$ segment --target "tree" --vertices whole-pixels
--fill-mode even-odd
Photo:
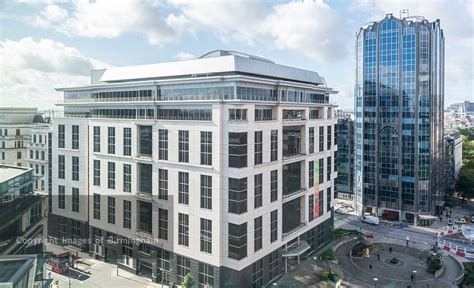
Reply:
[[[182,287],[185,288],[193,288],[195,286],[196,282],[193,277],[190,273],[187,273],[184,278],[182,283]]]
[[[461,197],[463,198],[463,202],[466,198],[469,199],[474,198],[474,168],[466,167],[462,167],[460,175],[458,180],[456,183],[456,189]]]

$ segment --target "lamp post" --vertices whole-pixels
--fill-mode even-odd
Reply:
[[[374,282],[374,287],[377,287],[377,284],[378,278],[373,277],[375,278],[373,278]]]
[[[413,283],[415,287],[416,284],[416,275],[417,271],[415,270],[411,271],[413,272]]]

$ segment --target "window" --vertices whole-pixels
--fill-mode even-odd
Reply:
[[[324,159],[319,159],[319,180],[318,184],[322,184],[324,181]]]
[[[153,165],[149,164],[138,163],[138,171],[139,175],[138,179],[139,183],[139,192],[141,193],[152,194],[152,166]]]
[[[123,200],[123,227],[129,229],[131,229],[131,214],[132,216],[131,207],[131,201],[125,200]]]
[[[259,250],[262,248],[262,240],[263,236],[262,225],[262,216],[261,216],[254,219],[254,252],[258,251]]]
[[[185,130],[179,130],[179,144],[178,142],[179,148],[178,146],[179,152],[179,157],[178,161],[181,162],[185,162],[185,163],[189,162],[189,131]]]
[[[315,133],[314,128],[315,127],[310,127],[309,130],[309,152],[310,154],[314,153],[314,144],[315,138],[314,131]]]
[[[93,152],[100,152],[100,141],[101,133],[100,126],[94,126],[93,129]]]
[[[278,130],[271,130],[271,161],[277,161],[278,159]]]
[[[270,241],[271,243],[277,240],[278,238],[278,210],[275,210],[271,212],[271,218]]]
[[[314,196],[312,193],[308,198],[308,221],[311,222],[314,218]]]
[[[212,165],[212,132],[206,131],[201,131],[201,165]]]
[[[247,256],[247,222],[240,225],[229,223],[228,226],[228,257],[234,259],[241,260]]]
[[[20,129],[16,129],[16,136],[20,136]]]
[[[81,232],[80,225],[81,225],[79,221],[71,220],[71,224],[72,228],[71,227],[72,234],[72,238],[75,239],[80,239],[81,237],[81,235],[80,230]]]
[[[331,202],[332,198],[331,187],[327,188],[326,200],[327,206],[327,210],[328,212],[331,211]]]
[[[263,277],[264,269],[264,264],[263,259],[258,260],[252,264],[252,288],[259,288],[264,287],[264,281]]]
[[[168,240],[168,210],[166,209],[159,208],[158,213],[159,218],[158,219],[158,237],[159,239]]]
[[[159,174],[158,189],[159,187],[158,194],[158,198],[162,200],[168,200],[168,171],[164,169],[159,169]]]
[[[65,148],[65,125],[58,125],[58,148]]]
[[[200,262],[199,263],[199,276],[198,278],[199,286],[197,287],[202,288],[206,286],[209,287],[214,287],[214,267],[210,265]]]
[[[113,197],[108,196],[108,223],[111,224],[115,224],[115,198]]]
[[[96,186],[100,186],[100,179],[101,181],[100,174],[101,173],[100,166],[100,160],[93,160],[93,185]]]
[[[247,132],[241,133],[232,133],[232,131],[229,135],[229,167],[240,168],[247,167]]]
[[[320,216],[324,214],[324,191],[319,191],[318,201],[319,207],[319,215],[317,216]]]
[[[108,162],[108,188],[111,189],[115,189],[115,163],[113,162]]]
[[[150,156],[152,156],[153,138],[152,126],[139,126],[139,155]]]
[[[79,149],[79,126],[77,125],[72,125],[72,149]]]
[[[204,209],[208,209],[212,210],[212,176],[205,175],[201,175],[201,188],[200,207]]]
[[[94,193],[93,199],[94,203],[93,208],[93,215],[94,219],[100,220],[100,209],[101,201],[100,194]]]
[[[178,187],[178,203],[188,205],[189,203],[189,173],[185,172],[179,172],[178,177],[178,182],[179,180]]]
[[[273,112],[271,108],[269,109],[255,109],[255,121],[266,121],[273,120]]]
[[[320,152],[324,151],[324,127],[322,126],[320,127],[319,128],[319,150]]]
[[[269,261],[269,269],[268,273],[269,275],[269,279],[273,279],[277,277],[279,274],[279,259],[278,250],[276,250],[271,253],[270,252]]]
[[[212,254],[212,221],[207,219],[201,218],[200,221],[200,251]]]
[[[314,186],[314,161],[309,161],[308,166],[309,176],[309,180],[308,187],[310,187],[310,188]]]
[[[159,129],[159,143],[158,159],[161,160],[168,160],[168,130]]]
[[[262,163],[263,159],[262,153],[263,147],[262,138],[263,132],[261,131],[256,131],[255,133],[255,137],[254,142],[255,140],[254,147],[255,145],[254,158],[254,164],[257,165]]]
[[[277,201],[278,199],[278,170],[275,170],[271,171],[271,202]]]
[[[64,238],[66,235],[66,229],[65,222],[65,218],[59,217],[58,218],[57,222],[58,224],[58,228],[57,226],[58,231],[58,235],[60,239]]]
[[[254,176],[254,208],[258,208],[262,206],[263,202],[263,198],[262,193],[263,195],[262,178],[262,174],[258,174]]]
[[[332,126],[327,126],[327,150],[330,150],[331,149],[332,141]]]
[[[247,178],[237,179],[229,178],[228,188],[229,192],[229,201],[228,205],[229,213],[241,214],[247,212]]]
[[[108,154],[115,154],[115,128],[113,127],[108,127]]]
[[[131,147],[132,143],[131,138],[131,128],[126,127],[124,128],[123,129],[123,155],[126,156],[131,156]]]
[[[61,209],[65,209],[65,186],[59,185],[58,186],[58,208]]]
[[[30,159],[34,159],[33,158],[34,153],[33,150],[30,150],[29,152],[30,156]]]
[[[189,247],[189,215],[181,213],[178,213],[178,244],[184,246]]]
[[[79,212],[79,189],[77,188],[72,188],[72,211],[75,212]]]
[[[79,181],[79,157],[73,156],[72,157],[72,180],[75,181]]]
[[[138,230],[150,233],[152,233],[152,203],[142,201],[138,201],[138,206],[139,210],[138,215]]]
[[[65,179],[65,156],[63,155],[58,155],[58,178],[61,179]]]
[[[330,181],[331,179],[331,170],[332,172],[331,165],[331,160],[332,160],[330,156],[328,157],[327,158],[327,163],[326,161],[327,166],[326,170],[327,176],[327,181]]]
[[[22,158],[22,154],[21,151],[18,151],[17,154],[17,159],[21,159]]]
[[[183,256],[177,255],[177,277],[178,283],[183,283],[184,279],[185,276],[189,273],[191,273],[191,260],[188,258]]]
[[[246,121],[247,119],[247,109],[229,109],[229,120],[234,121]]]
[[[45,160],[45,151],[41,151],[41,160]]]
[[[35,159],[39,159],[39,152],[37,149],[35,152],[35,157],[36,155]]]
[[[123,164],[123,191],[126,192],[131,192],[131,165],[129,164]]]

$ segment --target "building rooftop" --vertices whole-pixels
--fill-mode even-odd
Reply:
[[[25,274],[29,272],[31,268],[35,268],[35,261],[36,255],[11,255],[9,256],[4,256],[0,257],[0,283],[9,283],[16,284]]]
[[[31,168],[15,166],[7,165],[0,165],[0,183],[2,183],[6,181],[16,177],[22,174],[31,169]]]
[[[234,51],[216,50],[205,54],[197,59],[169,62],[155,64],[110,68],[92,71],[92,85],[97,85],[107,83],[116,83],[134,81],[157,80],[177,78],[190,78],[214,76],[237,75],[235,74],[254,76],[256,75],[274,79],[294,81],[317,85],[326,86],[324,79],[316,72],[277,64],[270,60],[262,57]],[[66,89],[56,89],[61,91]]]

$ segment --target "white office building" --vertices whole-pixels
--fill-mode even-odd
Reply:
[[[193,60],[92,71],[91,82],[89,86],[57,89],[64,92],[64,117],[54,119],[52,159],[53,197],[49,234],[79,246],[98,258],[108,261],[118,260],[119,267],[161,282],[180,284],[187,273],[191,273],[200,287],[260,287],[272,282],[302,259],[317,250],[330,239],[333,217],[335,166],[335,107],[329,103],[329,96],[335,93],[316,72],[276,64],[268,59],[231,51],[214,51]],[[79,239],[92,239],[90,246]]]

